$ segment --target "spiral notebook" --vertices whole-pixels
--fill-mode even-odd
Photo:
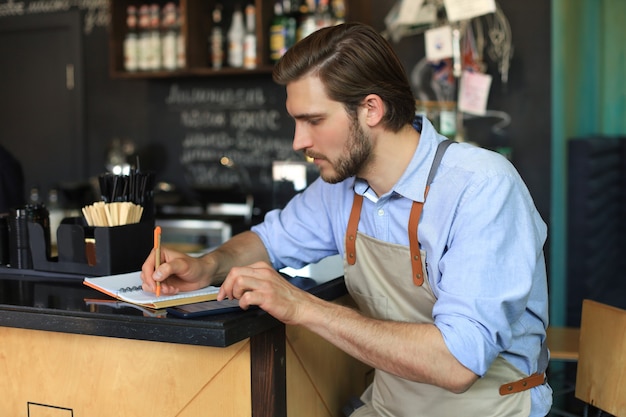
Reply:
[[[142,282],[140,276],[140,271],[101,277],[88,277],[84,278],[84,284],[99,291],[119,300],[138,305],[155,309],[160,309],[174,306],[213,300],[217,298],[219,287],[213,286],[209,286],[198,290],[186,292],[181,292],[172,296],[166,296],[162,295],[158,297],[153,293],[142,290]]]

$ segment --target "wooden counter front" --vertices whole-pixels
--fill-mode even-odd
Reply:
[[[0,335],[2,356],[0,385],[4,398],[0,405],[0,414],[6,416],[114,416],[118,417],[157,416],[170,416],[191,417],[203,415],[234,417],[251,415],[250,342],[246,340],[225,348],[208,347],[112,338],[0,327]],[[72,412],[64,415],[62,408]]]
[[[208,319],[192,320],[69,311],[64,311],[58,306],[47,308],[7,303],[6,295],[0,294],[0,388],[4,398],[0,403],[0,415],[16,417],[82,417],[194,416],[239,417],[341,417],[341,409],[352,395],[360,395],[366,387],[370,369],[311,332],[299,327],[285,326],[262,311],[235,313]],[[317,295],[341,303],[351,303],[341,278],[320,286]]]

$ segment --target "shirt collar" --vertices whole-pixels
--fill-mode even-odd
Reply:
[[[428,119],[418,114],[413,121],[413,126],[420,134],[420,138],[418,146],[408,166],[398,181],[394,186],[388,195],[395,193],[417,202],[424,202],[424,194],[427,179],[436,151],[438,144],[446,138],[437,133],[432,124]],[[358,194],[368,196],[369,185],[366,180],[359,178],[355,178],[354,183],[354,191]]]

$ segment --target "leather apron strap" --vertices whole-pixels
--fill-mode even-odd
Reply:
[[[455,141],[449,140],[445,140],[439,144],[432,164],[427,179],[424,195],[424,203],[414,201],[412,205],[408,226],[409,246],[411,257],[412,273],[413,281],[416,286],[421,286],[424,281],[424,272],[422,269],[422,263],[418,238],[418,228],[423,208],[425,202],[430,188],[442,159],[447,149]]]
[[[355,265],[356,261],[356,242],[357,232],[363,200],[363,196],[355,193],[353,203],[346,233],[346,258],[349,265]]]
[[[422,263],[418,238],[418,228],[424,203],[414,201],[411,210],[409,218],[408,229],[413,281],[416,286],[421,286],[424,281],[424,272],[422,268]],[[363,202],[363,196],[355,193],[353,204],[348,224],[346,235],[346,258],[349,265],[354,265],[356,262],[356,241],[358,225],[361,210]],[[427,182],[424,194],[425,201],[433,179],[447,149],[455,141],[449,140],[445,140],[439,144],[427,178]]]

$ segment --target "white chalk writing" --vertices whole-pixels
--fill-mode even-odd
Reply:
[[[22,1],[8,0],[5,2],[0,2],[0,17],[19,16],[28,14],[49,13],[67,11],[74,8],[84,11],[84,19],[83,30],[85,34],[90,34],[95,27],[107,27],[109,23],[109,5],[108,0],[44,0]]]

